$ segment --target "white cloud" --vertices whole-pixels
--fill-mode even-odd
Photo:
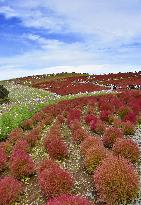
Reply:
[[[140,23],[141,19],[141,15],[140,11],[141,7],[141,2],[138,0],[117,0],[119,1],[113,0],[79,0],[75,1],[57,0],[23,0],[25,1],[18,0],[14,0],[9,3],[9,7],[2,7],[0,12],[4,13],[8,16],[16,15],[22,19],[24,26],[38,28],[49,29],[51,33],[56,31],[65,32],[77,32],[85,35],[91,34],[95,34],[99,36],[103,39],[109,40],[118,39],[118,40],[122,38],[124,40],[132,38],[137,35],[141,34],[141,25]]]

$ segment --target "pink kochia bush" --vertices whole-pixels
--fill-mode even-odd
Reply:
[[[132,163],[131,163],[127,160],[121,157],[115,157],[111,155],[109,157],[102,161],[102,163],[96,170],[93,176],[94,184],[100,201],[106,202],[107,205],[124,204],[130,203],[133,199],[137,197],[137,194],[139,190],[140,185],[139,182],[139,177]]]
[[[66,171],[61,168],[57,167],[56,168],[53,164],[52,169],[51,167],[47,169],[46,168],[38,174],[38,178],[39,184],[44,195],[46,195],[48,197],[54,197],[62,194],[66,194],[70,192],[74,184],[74,181],[72,177],[69,172]]]
[[[7,176],[3,178],[0,181],[0,205],[10,205],[11,203],[15,201],[22,191],[22,185],[19,181],[14,178],[10,176]]]
[[[88,136],[80,145],[81,154],[84,155],[88,152],[89,149],[95,147],[99,146],[103,146],[102,140],[100,138],[91,136]]]
[[[122,132],[119,128],[111,127],[112,128],[108,128],[105,132],[103,136],[103,143],[105,147],[110,148],[114,145],[112,144],[117,140],[115,139],[121,138],[125,137],[124,136]]]
[[[68,149],[66,144],[63,140],[62,138],[57,135],[53,135],[55,136],[46,137],[44,143],[45,148],[46,148],[48,153],[52,159],[60,159],[66,157],[68,154]]]
[[[6,168],[7,162],[7,156],[3,148],[0,148],[0,172],[4,169]]]
[[[120,155],[124,157],[133,163],[136,163],[140,158],[140,153],[139,146],[131,139],[117,139],[115,143],[114,144],[112,149],[114,154],[116,155]]]
[[[10,168],[12,175],[18,178],[20,178],[24,176],[29,176],[34,173],[35,169],[35,166],[33,161],[30,155],[24,151],[20,150],[17,150],[13,152],[11,157],[10,160]]]
[[[61,195],[59,196],[49,200],[46,205],[91,205],[91,203],[85,198],[80,196],[70,195]]]

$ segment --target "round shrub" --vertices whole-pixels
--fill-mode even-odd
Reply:
[[[79,144],[86,138],[88,137],[88,133],[86,131],[86,129],[85,131],[82,127],[79,129],[73,130],[72,133],[72,138],[74,143]]]
[[[24,121],[21,125],[21,126],[24,130],[28,130],[32,129],[34,125],[34,121],[32,119],[28,119]]]
[[[118,116],[122,119],[130,112],[132,111],[130,107],[128,106],[121,106],[118,111]]]
[[[98,120],[95,126],[95,132],[100,135],[104,135],[103,134],[106,128],[104,123],[100,120]]]
[[[68,195],[62,195],[60,196],[59,196],[49,200],[46,205],[91,205],[91,203],[85,198],[80,196]]]
[[[12,175],[18,178],[25,176],[29,176],[34,173],[35,169],[35,166],[33,161],[30,155],[24,151],[20,150],[15,150],[17,151],[13,152],[10,160],[10,168]]]
[[[42,160],[39,165],[38,168],[38,172],[39,174],[43,171],[47,169],[47,170],[50,169],[55,169],[60,168],[59,164],[58,164],[54,161],[50,159],[44,159],[46,160]]]
[[[9,205],[13,202],[15,201],[22,191],[22,186],[20,182],[14,178],[10,176],[7,176],[3,178],[0,181],[0,205]]]
[[[93,173],[97,167],[98,166],[101,164],[102,160],[108,156],[109,152],[104,146],[95,146],[97,147],[93,147],[88,150],[87,151],[86,156],[85,154],[84,162],[85,166],[89,173]]]
[[[124,135],[133,135],[135,132],[135,125],[129,121],[125,122],[122,122],[121,126],[122,132],[123,130]]]
[[[17,141],[13,148],[13,152],[15,152],[19,150],[21,150],[27,152],[29,151],[29,146],[28,142],[24,139],[19,139],[21,140],[17,140]]]
[[[109,118],[111,115],[111,111],[107,110],[103,110],[105,111],[101,111],[100,114],[100,118],[102,121],[109,122]]]
[[[29,145],[31,147],[35,146],[36,143],[39,137],[39,134],[35,131],[33,130],[35,129],[32,130],[28,133],[25,135],[25,138]]]
[[[114,145],[112,144],[117,140],[115,139],[121,138],[125,137],[124,136],[122,132],[119,128],[111,127],[112,128],[108,128],[107,131],[106,129],[104,134],[103,137],[103,143],[105,147],[110,148]]]
[[[7,164],[7,156],[3,148],[0,148],[0,172],[4,170],[2,169],[5,169]]]
[[[40,187],[43,193],[48,197],[54,197],[62,194],[66,194],[69,193],[72,188],[74,184],[74,182],[72,176],[66,171],[60,168],[55,168],[53,169],[45,169],[38,175],[38,179]]]
[[[140,150],[138,145],[131,139],[117,139],[115,143],[114,144],[112,149],[114,154],[116,155],[120,155],[124,157],[133,163],[136,163],[140,158]]]
[[[68,154],[68,149],[66,143],[61,139],[62,138],[57,136],[53,136],[49,138],[47,137],[44,142],[44,145],[47,150],[48,153],[51,158],[56,159],[60,159],[66,157]]]
[[[139,190],[139,185],[140,187],[139,181],[139,177],[136,171],[134,166],[129,161],[122,157],[119,157],[111,156],[103,160],[101,165],[97,168],[93,176],[94,184],[100,201],[104,202],[108,205],[119,204],[126,204],[131,202],[131,200],[135,199]]]
[[[88,136],[80,145],[81,154],[85,155],[90,148],[99,146],[103,146],[103,144],[100,138],[91,136]]]
[[[134,124],[137,122],[137,118],[135,113],[131,112],[127,114],[123,119],[123,121],[127,122],[128,121],[129,121]]]
[[[21,138],[23,134],[23,130],[20,128],[15,128],[15,130],[14,128],[8,136],[8,141],[13,144],[15,144],[16,141]]]
[[[87,114],[89,115],[85,116],[85,121],[87,124],[91,124],[90,123],[92,120],[95,124],[97,121],[97,117],[96,116],[92,114]]]

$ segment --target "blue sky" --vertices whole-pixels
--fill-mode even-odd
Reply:
[[[141,0],[77,0],[78,1],[63,0],[0,0],[0,80],[5,79],[36,74],[63,72],[86,72],[99,74],[100,73],[137,71],[141,70]]]

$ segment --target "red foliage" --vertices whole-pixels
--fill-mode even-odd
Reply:
[[[133,135],[135,132],[135,125],[129,121],[125,122],[122,122],[121,126],[122,132],[123,130],[124,135]]]
[[[8,136],[8,141],[13,144],[19,139],[21,138],[23,134],[23,130],[20,128],[15,128],[15,130],[14,128]]]
[[[0,181],[0,205],[9,205],[13,202],[15,201],[22,191],[22,187],[21,183],[17,180],[10,176],[7,176],[3,178]]]
[[[107,110],[103,110],[105,111],[101,111],[100,114],[100,119],[103,121],[109,122],[109,118],[111,115],[111,111]]]
[[[103,143],[105,147],[111,148],[112,147],[114,142],[115,142],[117,138],[123,138],[124,136],[122,131],[118,128],[112,127],[113,128],[108,128],[105,132],[103,136]]]
[[[32,129],[34,125],[34,121],[32,119],[28,119],[24,121],[23,122],[21,125],[21,126],[24,130],[28,130]]]
[[[126,204],[136,197],[139,190],[139,177],[136,171],[134,166],[125,159],[121,157],[117,157],[111,156],[103,160],[101,165],[97,168],[93,176],[94,182],[95,187],[99,197],[100,202],[101,201],[106,202],[107,205],[120,204]]]
[[[42,160],[39,165],[38,170],[37,170],[39,174],[43,171],[47,169],[47,170],[50,169],[54,170],[55,169],[60,168],[59,164],[58,164],[54,161],[50,159],[44,159],[46,160]]]
[[[25,138],[30,146],[34,146],[39,138],[40,138],[40,130],[37,126],[37,128],[35,128],[28,132],[26,136],[25,137]]]
[[[49,200],[46,205],[91,205],[91,203],[85,198],[80,196],[68,195],[62,195],[60,196],[59,196]]]
[[[67,117],[67,119],[68,124],[69,126],[71,122],[75,120],[79,120],[80,122],[81,112],[81,111],[76,109],[72,109],[72,111],[71,109]]]
[[[108,156],[108,154],[110,154],[108,150],[103,146],[98,146],[100,145],[94,147],[90,147],[87,151],[85,155],[84,162],[85,166],[89,173],[93,173],[100,164],[101,164],[102,160]]]
[[[47,150],[49,155],[50,155],[51,158],[56,159],[60,159],[67,156],[68,154],[68,149],[66,143],[61,139],[62,138],[57,136],[54,136],[50,137],[46,137],[45,142],[44,140],[44,145]]]
[[[84,155],[85,155],[90,148],[99,146],[103,146],[103,144],[100,138],[91,136],[88,136],[80,145],[81,154]]]
[[[130,121],[130,122],[135,124],[137,121],[136,114],[132,112],[129,112],[123,119],[123,121]]]
[[[13,152],[15,152],[19,150],[21,150],[27,152],[29,151],[29,145],[27,141],[28,140],[22,139],[21,139],[17,141],[13,148]]]
[[[128,106],[121,106],[118,111],[118,115],[122,120],[130,111],[131,113],[131,108]]]
[[[5,169],[7,164],[7,156],[3,148],[0,148],[0,172],[4,170],[2,169]]]
[[[41,121],[44,117],[44,114],[41,110],[40,112],[36,112],[32,117],[31,119],[36,123]]]
[[[88,133],[86,131],[86,129],[85,131],[82,127],[79,129],[73,130],[72,132],[72,136],[73,142],[78,143],[76,144],[80,144],[87,136],[88,138]]]
[[[112,149],[115,155],[120,155],[124,157],[133,163],[136,163],[140,158],[140,150],[138,145],[131,139],[117,139],[113,146],[113,149]]]
[[[39,184],[43,193],[48,197],[52,197],[57,196],[62,194],[66,194],[69,193],[72,188],[74,184],[74,182],[72,176],[66,171],[60,168],[56,168],[52,169],[44,169],[38,176],[38,178]]]
[[[10,168],[12,175],[13,175],[18,178],[25,176],[29,176],[34,173],[35,169],[35,166],[33,161],[30,155],[24,151],[20,150],[17,150],[13,152],[10,160]]]
[[[85,121],[87,124],[91,124],[90,123],[92,120],[94,124],[95,123],[97,122],[97,117],[96,116],[92,114],[87,114],[89,115],[85,116]]]
[[[104,123],[100,120],[98,120],[95,126],[95,132],[100,135],[104,135],[103,134],[105,131],[106,127]]]

